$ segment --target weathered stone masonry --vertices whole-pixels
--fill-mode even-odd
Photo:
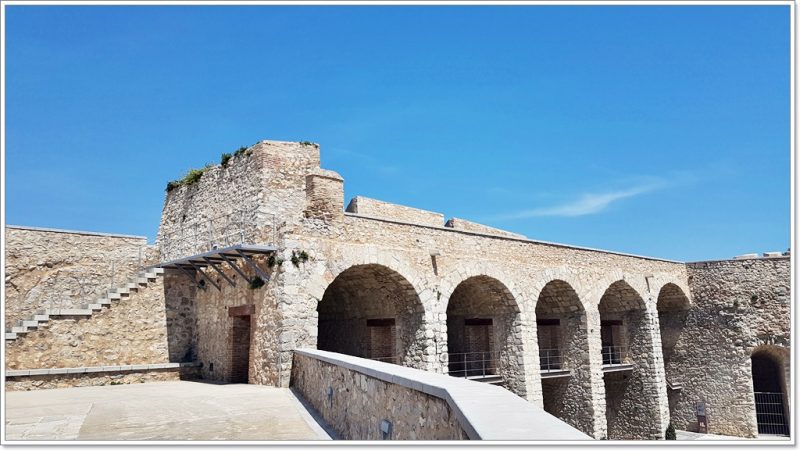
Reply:
[[[317,145],[262,141],[222,166],[211,168],[195,183],[168,191],[158,235],[161,262],[236,243],[275,245],[277,252],[256,262],[270,275],[265,286],[253,289],[229,266],[222,269],[235,287],[209,268],[204,271],[220,288],[205,284],[203,275],[167,271],[164,280],[164,339],[168,361],[198,361],[203,378],[228,381],[241,374],[243,363],[250,383],[288,386],[292,379],[293,349],[305,347],[325,349],[365,357],[386,358],[407,366],[442,373],[458,369],[449,356],[485,349],[496,354],[496,366],[506,388],[596,438],[661,439],[670,420],[679,428],[691,428],[695,398],[704,397],[710,408],[709,431],[752,436],[752,426],[735,428],[743,407],[749,424],[755,423],[749,360],[752,349],[767,344],[788,347],[788,258],[690,264],[528,240],[522,236],[456,218],[445,221],[443,215],[358,196],[344,209],[343,180],[337,173],[321,169]],[[558,354],[563,367],[549,371],[540,366],[548,354]],[[717,297],[727,290],[744,297],[734,309]],[[243,345],[239,331],[246,322],[250,327],[250,346]],[[720,332],[698,335],[707,324],[720,327]],[[240,262],[238,266],[250,279],[256,272]],[[714,387],[729,376],[737,382]],[[683,385],[679,395],[667,385]],[[764,301],[753,306],[752,294]],[[735,393],[722,392],[736,384]]]

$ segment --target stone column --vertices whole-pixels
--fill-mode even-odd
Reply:
[[[657,439],[664,439],[665,432],[670,420],[665,370],[662,349],[659,320],[655,302],[648,302],[648,306],[645,319],[648,325],[651,345],[651,349],[649,353],[651,357],[649,362],[651,366],[651,378],[644,386],[649,386],[650,390],[648,394],[653,396],[657,400],[658,414],[652,438]]]
[[[515,335],[520,336],[521,342],[514,345],[518,345],[517,356],[517,362],[522,366],[523,372],[524,385],[519,393],[522,397],[543,409],[543,402],[541,382],[538,341],[535,314],[522,311],[519,316],[519,322],[514,326],[519,329],[515,331]]]
[[[587,368],[590,372],[590,389],[592,409],[593,427],[592,437],[596,439],[606,439],[608,435],[607,429],[606,414],[605,386],[602,367],[602,345],[600,329],[600,314],[596,307],[586,309],[587,340],[589,356],[589,367]]]

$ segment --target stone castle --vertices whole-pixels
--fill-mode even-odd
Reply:
[[[315,349],[498,385],[594,439],[663,439],[670,423],[678,429],[747,437],[790,433],[790,259],[788,252],[747,255],[728,260],[687,263],[539,241],[458,218],[363,197],[353,198],[345,208],[342,176],[320,167],[320,149],[316,144],[263,141],[224,158],[223,163],[168,186],[155,246],[142,237],[6,226],[6,389],[32,389],[191,378],[315,389],[300,349]],[[332,407],[333,387],[324,397],[320,386],[318,409]]]

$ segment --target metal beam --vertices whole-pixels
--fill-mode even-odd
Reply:
[[[210,262],[209,258],[204,257],[205,261],[209,261],[211,267],[222,277],[227,281],[230,285],[235,287],[235,283],[214,264]]]
[[[240,254],[241,256],[249,266],[253,268],[256,272],[264,281],[268,281],[270,278],[266,273],[262,271],[252,259],[242,251],[237,249],[236,252]]]
[[[219,285],[215,282],[206,274],[203,271],[196,267],[196,271],[198,272],[207,280],[219,291],[221,291],[221,289]],[[193,267],[194,265],[190,260],[189,263],[189,265],[190,263]]]
[[[240,275],[247,283],[251,282],[250,278],[235,264],[230,260],[228,259],[226,255],[222,254],[219,255]]]
[[[196,284],[197,283],[196,276],[192,275],[188,270],[183,267],[179,266],[174,266],[179,269],[188,277],[192,280],[192,282]]]

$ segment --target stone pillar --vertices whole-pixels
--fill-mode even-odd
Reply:
[[[521,392],[522,397],[543,409],[543,400],[541,384],[541,379],[538,341],[536,329],[536,321],[534,313],[521,312],[519,322],[514,326],[519,328],[519,332],[515,334],[521,337],[522,342],[516,343],[518,350],[517,355],[518,363],[522,365],[524,382],[524,392]]]
[[[606,439],[608,435],[606,417],[605,383],[604,382],[602,366],[602,345],[600,329],[600,315],[597,308],[588,308],[586,312],[587,338],[589,357],[589,368],[590,374],[589,378],[592,409],[593,425],[592,437],[596,439]]]
[[[651,370],[652,378],[649,383],[651,391],[649,394],[655,397],[658,403],[658,414],[656,426],[652,438],[657,439],[664,439],[665,432],[670,422],[669,405],[667,391],[666,378],[662,348],[659,320],[655,302],[648,302],[648,308],[646,312],[646,320],[649,327],[651,347]]]

